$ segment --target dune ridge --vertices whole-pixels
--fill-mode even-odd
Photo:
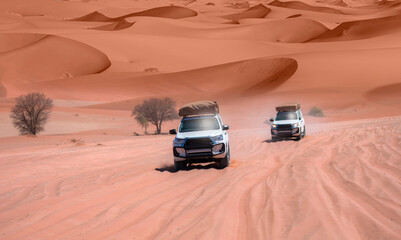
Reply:
[[[313,11],[330,13],[337,14],[344,14],[343,12],[337,9],[330,8],[328,7],[324,7],[312,6],[302,2],[296,1],[294,1],[282,2],[278,0],[274,0],[274,1],[268,4],[268,5],[286,8],[296,9],[303,10]]]
[[[142,19],[137,21],[135,25],[129,29],[131,32],[141,34],[165,35],[216,39],[246,40],[275,42],[296,43],[305,42],[319,36],[328,31],[328,28],[316,21],[304,18],[292,18],[288,19],[282,19],[254,24],[233,26],[221,28],[199,29],[181,26],[170,23],[157,21],[158,27],[158,32],[153,31],[150,27],[156,25],[155,20]]]
[[[113,101],[124,100],[134,98],[142,98],[156,95],[169,96],[173,97],[192,92],[197,92],[192,96],[205,97],[228,97],[232,98],[243,95],[244,90],[249,95],[263,94],[275,88],[289,78],[296,70],[296,61],[289,58],[281,58],[265,59],[261,58],[223,64],[209,67],[173,73],[162,73],[142,76],[138,76],[134,73],[108,74],[79,77],[68,79],[64,79],[47,81],[34,84],[19,84],[15,85],[19,90],[29,89],[33,90],[38,89],[46,89],[49,96],[57,98],[69,98],[83,100],[96,100]],[[259,84],[264,85],[259,91],[252,90],[252,87]],[[225,76],[234,72],[238,73],[228,79]]]
[[[165,6],[163,7],[159,7],[146,10],[138,12],[128,14],[118,17],[112,18],[105,15],[97,11],[88,14],[77,18],[69,19],[69,21],[79,21],[100,22],[117,22],[122,20],[126,18],[138,16],[157,17],[162,18],[179,19],[197,16],[197,12],[194,11],[188,8],[177,6]]]
[[[342,23],[338,26],[332,30],[328,31],[315,39],[311,40],[316,42],[321,41],[342,41],[363,39],[375,37],[386,34],[390,33],[394,33],[401,30],[401,15],[397,15],[395,16],[391,16],[379,18],[370,19],[355,21],[346,22]]]
[[[242,19],[251,18],[265,18],[271,10],[262,4],[259,4],[255,6],[250,8],[243,12],[229,15],[223,16],[224,18],[235,21]]]
[[[83,16],[77,18],[69,19],[67,20],[72,21],[81,21],[98,22],[108,22],[117,21],[118,19],[108,17],[105,15],[97,11],[95,11]]]
[[[2,53],[24,47],[28,45],[34,44],[35,42],[39,41],[48,35],[43,34],[25,33],[9,33],[3,34],[5,33],[0,33],[1,38],[0,45],[0,53]]]
[[[132,23],[125,20],[125,18],[124,18],[120,20],[103,26],[95,27],[94,27],[90,29],[98,30],[109,31],[113,31],[125,29],[130,27],[136,22],[132,22]]]
[[[344,7],[348,7],[347,3],[346,3],[342,0],[324,0],[320,1],[316,1],[319,3],[324,3],[336,6]]]

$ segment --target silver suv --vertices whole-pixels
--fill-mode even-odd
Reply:
[[[305,122],[299,104],[286,104],[275,107],[277,112],[275,118],[271,118],[270,121],[272,123],[271,127],[271,131],[272,141],[275,141],[279,139],[288,138],[295,138],[298,140],[306,136]]]
[[[218,114],[203,114],[201,115],[196,115],[186,116],[182,118],[178,127],[178,131],[175,129],[170,130],[170,134],[177,134],[173,142],[173,147],[174,165],[176,170],[184,169],[189,164],[194,163],[217,162],[220,169],[229,166],[230,154],[229,141],[227,131],[230,127],[224,124]]]

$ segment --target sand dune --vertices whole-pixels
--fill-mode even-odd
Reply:
[[[128,28],[132,26],[135,22],[129,22],[124,19],[122,19],[120,20],[115,22],[107,25],[96,27],[90,28],[96,30],[111,31],[120,30]]]
[[[316,1],[319,3],[324,3],[336,6],[347,7],[348,7],[347,3],[346,3],[342,0],[324,0],[320,1]]]
[[[323,25],[318,22],[308,19],[284,19],[271,21],[255,24],[237,26],[233,26],[221,28],[199,29],[176,25],[173,23],[162,22],[157,20],[145,19],[138,20],[134,26],[129,29],[134,33],[141,34],[167,35],[174,36],[193,37],[214,39],[245,40],[261,41],[280,42],[304,42],[317,37],[329,30]],[[159,31],[153,31],[150,26],[157,26]]]
[[[271,10],[263,5],[264,4],[259,4],[255,6],[250,8],[243,12],[224,16],[224,18],[235,21],[242,19],[251,18],[264,18]]]
[[[165,18],[178,19],[184,18],[193,17],[197,15],[197,12],[194,11],[188,8],[177,6],[167,6],[165,7],[160,7],[147,10],[141,12],[133,13],[123,16],[124,17],[144,16]]]
[[[196,16],[198,13],[188,8],[177,6],[167,6],[165,7],[160,7],[138,12],[128,14],[118,17],[112,18],[108,17],[101,13],[96,11],[88,14],[81,17],[70,19],[70,21],[84,21],[103,22],[120,21],[123,19],[130,17],[141,16],[154,17],[165,18],[178,19]]]
[[[294,1],[282,2],[278,0],[274,0],[274,1],[268,4],[268,5],[286,8],[297,9],[302,10],[315,11],[329,13],[339,14],[343,14],[343,12],[337,9],[327,7],[323,7],[313,6],[307,4],[299,1]]]
[[[0,13],[0,31],[10,30],[13,31],[17,29],[21,29],[34,28],[35,26],[28,21],[24,19],[20,15],[16,14],[6,13]]]
[[[393,16],[380,18],[363,20],[359,21],[346,22],[341,24],[334,29],[325,33],[313,41],[340,41],[362,39],[370,38],[375,37],[386,34],[400,32],[401,30],[401,15],[396,15],[398,16]]]
[[[378,1],[373,4],[365,5],[356,7],[359,9],[382,9],[394,7],[400,6],[401,2],[398,0],[395,1],[381,0],[382,1]]]
[[[392,84],[379,87],[374,89],[370,91],[366,94],[368,100],[384,105],[400,105],[401,107],[401,83],[395,83],[397,84]]]
[[[19,90],[29,89],[33,90],[38,89],[46,89],[47,95],[57,98],[66,98],[86,100],[98,100],[113,101],[132,98],[142,98],[156,95],[171,96],[176,96],[192,92],[191,94],[197,98],[208,97],[216,95],[233,97],[245,94],[250,95],[265,93],[276,88],[290,77],[296,71],[297,67],[296,61],[292,59],[283,58],[281,59],[256,59],[225,64],[182,72],[162,74],[154,74],[135,77],[136,73],[106,74],[89,76],[60,80],[56,80],[33,84],[21,84],[15,85]]]
[[[113,18],[108,17],[101,13],[97,11],[90,13],[86,15],[76,18],[72,19],[68,19],[71,21],[81,21],[98,22],[110,22],[118,20]]]
[[[28,82],[32,83],[44,81],[52,79],[68,78],[76,76],[101,72],[109,67],[110,63],[107,57],[99,51],[87,45],[71,40],[60,37],[48,35],[28,34],[0,34],[8,41],[14,41],[8,48],[13,49],[0,54],[0,66],[4,71],[1,81],[7,89],[8,85],[21,84]]]

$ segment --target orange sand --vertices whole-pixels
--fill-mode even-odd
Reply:
[[[0,3],[0,177],[0,239],[318,239],[401,239],[401,225],[401,2],[364,0],[244,1],[199,0],[193,1],[99,0],[95,1],[5,0]],[[148,97],[172,97],[179,105],[192,101],[207,99],[219,101],[223,122],[230,125],[231,165],[223,170],[217,170],[213,164],[194,165],[187,171],[173,172],[171,147],[173,135],[146,136],[130,115],[134,106]],[[54,99],[55,107],[45,131],[36,138],[18,136],[8,117],[16,96],[37,90]],[[284,102],[299,102],[306,117],[307,137],[300,141],[270,142],[270,127],[263,122],[274,114],[274,106]],[[327,117],[321,118],[307,116],[308,110],[314,106],[321,108]],[[177,120],[163,124],[163,132],[177,126]]]

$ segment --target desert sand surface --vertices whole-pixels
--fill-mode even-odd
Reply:
[[[401,239],[401,2],[385,0],[304,0],[300,1],[184,0],[137,1],[123,0],[30,0],[1,0],[0,8],[0,239],[324,239]],[[192,101],[215,100],[219,103],[223,121],[230,126],[231,164],[221,171],[213,164],[196,164],[183,171],[173,171],[172,142],[174,136],[166,134],[168,130],[177,127],[178,120],[165,122],[161,135],[146,135],[130,115],[134,106],[147,98],[168,96],[175,100],[178,106]],[[32,92],[41,92],[54,100],[54,107],[45,130],[36,137],[19,136],[9,116],[17,96]],[[271,141],[270,126],[263,122],[275,114],[275,105],[288,102],[299,102],[306,119],[307,137],[299,141]],[[315,106],[323,110],[325,117],[307,116],[308,111]]]

